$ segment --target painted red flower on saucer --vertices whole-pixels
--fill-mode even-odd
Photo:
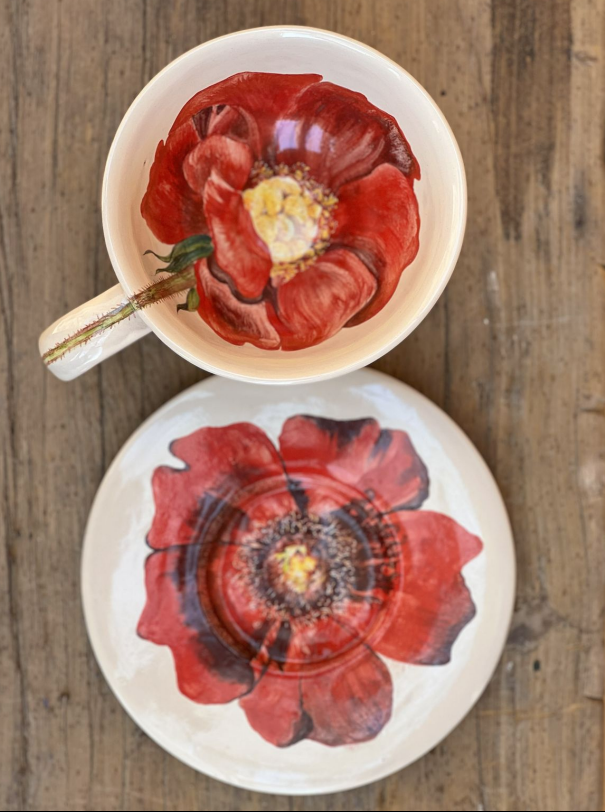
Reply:
[[[198,92],[180,111],[166,138],[158,146],[140,211],[152,232],[161,242],[175,246],[167,257],[159,257],[170,264],[164,270],[179,272],[195,264],[186,309],[194,311],[222,338],[234,344],[250,343],[262,349],[298,350],[318,344],[344,328],[358,325],[378,313],[393,295],[402,272],[417,255],[420,220],[413,182],[420,177],[420,168],[396,119],[371,104],[365,96],[308,74],[240,73]]]
[[[429,474],[405,431],[382,429],[374,419],[339,421],[297,414],[284,422],[277,448],[260,428],[249,423],[203,428],[172,443],[171,451],[185,466],[156,468],[153,477],[155,513],[147,541],[152,550],[146,562],[147,601],[138,625],[139,636],[171,649],[180,692],[202,705],[238,701],[252,727],[271,744],[287,747],[305,738],[333,746],[372,740],[389,721],[394,696],[388,660],[435,667],[449,663],[456,638],[476,612],[461,569],[483,549],[481,541],[444,514],[420,510],[429,490]]]

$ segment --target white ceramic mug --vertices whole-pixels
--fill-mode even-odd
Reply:
[[[58,378],[70,380],[151,331],[181,356],[207,371],[241,380],[263,383],[289,383],[319,380],[350,372],[374,361],[403,340],[426,317],[447,284],[459,255],[465,230],[467,201],[464,167],[456,141],[441,111],[427,93],[403,68],[370,47],[334,33],[306,27],[282,26],[241,31],[205,43],[177,58],[152,79],[134,101],[121,122],[108,155],[102,187],[102,210],[105,241],[119,284],[55,322],[40,337],[41,354],[148,286],[158,262],[143,252],[148,248],[166,254],[166,247],[153,237],[139,211],[158,143],[165,138],[180,109],[195,93],[236,73],[246,71],[280,73],[317,73],[330,82],[363,93],[372,104],[396,118],[421,166],[422,177],[415,185],[421,220],[419,254],[404,271],[394,294],[382,310],[361,325],[344,329],[318,345],[294,351],[260,349],[248,344],[238,347],[221,338],[194,313],[180,313],[163,302],[140,311],[53,362],[49,367]]]

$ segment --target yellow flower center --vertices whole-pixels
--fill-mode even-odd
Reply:
[[[280,562],[282,575],[288,586],[295,591],[301,594],[307,591],[318,568],[318,560],[309,554],[307,548],[304,544],[295,544],[289,545],[281,552],[275,554],[275,558]]]
[[[270,277],[278,284],[289,280],[315,260],[327,248],[334,225],[332,214],[338,199],[320,185],[309,178],[307,167],[299,165],[292,167],[280,165],[273,171],[264,164],[258,164],[253,171],[253,186],[243,192],[244,205],[249,213],[256,232],[268,248],[273,264]]]

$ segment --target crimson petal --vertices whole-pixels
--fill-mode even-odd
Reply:
[[[284,118],[291,127],[282,127],[285,136],[277,141],[276,160],[291,164],[299,160],[309,166],[313,177],[336,192],[343,184],[368,174],[379,164],[388,163],[410,178],[410,182],[420,177],[418,164],[396,120],[390,115],[373,106],[363,94],[326,82],[308,87]]]
[[[346,599],[334,604],[333,613],[315,620],[311,625],[294,620],[292,624],[292,632],[287,654],[287,666],[289,670],[298,670],[302,673],[312,673],[321,667],[339,667],[339,661],[346,659],[350,664],[350,659],[364,643],[379,620],[382,607],[380,601],[368,600]]]
[[[374,738],[389,720],[391,715],[393,686],[389,670],[383,661],[368,646],[360,645],[355,653],[355,659],[345,659],[338,667],[310,675],[304,674],[301,679],[302,707],[313,723],[307,737],[331,747],[367,741]]]
[[[365,321],[382,309],[394,293],[402,272],[412,261],[418,252],[419,242],[418,238],[420,222],[417,201],[410,183],[395,167],[383,164],[366,177],[346,185],[339,191],[339,203],[335,214],[337,226],[332,238],[333,244],[342,244],[355,251],[373,273],[378,281],[376,294],[367,306],[351,318],[347,326],[352,326]]]
[[[166,143],[160,140],[150,172],[148,186],[141,203],[141,213],[154,235],[162,242],[168,244],[175,244],[194,234],[204,233],[208,228],[204,214],[202,197],[191,189],[183,173],[183,163],[187,155],[199,142],[199,136],[190,120],[172,131]]]
[[[400,430],[381,430],[379,424],[372,418],[342,421],[312,416],[297,415],[284,422],[279,440],[280,452],[290,475],[319,472],[352,486],[378,502],[383,511],[419,507],[428,495],[428,474],[424,464],[416,452],[408,435]]]
[[[276,120],[295,103],[300,94],[308,87],[320,81],[322,77],[316,74],[282,74],[243,72],[234,75],[199,92],[188,101],[178,115],[172,128],[171,133],[185,122],[201,112],[213,106],[227,105],[238,108],[245,116],[251,130],[248,134],[248,142],[260,159],[263,146],[271,144],[273,140]],[[222,129],[223,133],[228,134],[228,130]]]
[[[429,479],[426,467],[416,452],[407,433],[397,430],[382,429],[371,452],[371,456],[365,471],[356,484],[359,489],[363,491],[371,498],[378,496],[382,502],[389,504],[392,510],[419,508],[427,497],[429,488]]]
[[[284,490],[286,486],[281,462],[276,449],[263,431],[250,423],[239,423],[217,428],[209,427],[201,429],[172,443],[171,452],[187,464],[182,470],[166,466],[158,467],[154,472],[152,483],[156,511],[147,541],[153,549],[161,549],[176,545],[186,545],[198,540],[224,509],[234,510],[228,503],[242,488],[249,487],[266,477],[284,478]]]
[[[265,669],[256,666],[257,681],[250,693],[240,699],[240,703],[252,727],[269,742],[282,747],[289,746],[306,737],[329,746],[337,746],[367,741],[375,737],[390,719],[392,707],[392,681],[387,667],[369,647],[360,644],[352,655],[338,660],[334,666],[300,673],[290,667],[281,669],[272,663]]]
[[[256,656],[272,624],[267,615],[266,608],[251,591],[237,568],[238,545],[225,542],[221,542],[214,547],[219,549],[210,562],[200,569],[198,578],[200,594],[212,607],[212,614],[224,634],[229,636],[231,647],[242,652],[248,660]]]
[[[312,721],[301,705],[300,679],[297,674],[281,670],[273,665],[265,671],[257,669],[257,680],[251,692],[239,700],[240,705],[246,714],[248,721],[252,728],[266,740],[275,746],[284,747],[291,745],[307,737],[311,729]]]
[[[245,185],[249,176],[253,162],[252,153],[248,145],[222,135],[211,135],[192,149],[185,158],[183,164],[183,173],[191,189],[199,195],[203,195],[205,185],[212,171],[233,188],[240,189]]]
[[[259,487],[259,493],[252,487],[251,500],[241,502],[243,514],[241,518],[234,516],[235,520],[231,525],[227,524],[222,529],[220,540],[215,539],[204,566],[199,571],[199,591],[212,607],[212,614],[217,617],[221,627],[229,634],[234,647],[246,652],[249,657],[256,656],[261,644],[270,645],[266,638],[274,621],[264,601],[258,597],[248,580],[241,574],[250,570],[250,555],[252,551],[249,535],[273,520],[279,520],[296,508],[290,493],[284,489],[285,482],[281,477],[281,490],[277,479],[278,491],[265,490],[266,480]]]
[[[244,142],[250,133],[250,126],[245,113],[237,108],[221,104],[203,108],[194,114],[191,119],[201,139],[218,135],[225,135]]]
[[[293,350],[309,347],[321,342],[338,332],[345,323],[370,301],[376,290],[376,280],[364,264],[352,252],[341,249],[333,249],[320,256],[312,266],[278,288],[276,309],[279,321],[274,324],[282,336],[282,349]]]
[[[205,233],[207,226],[200,194],[192,189],[185,177],[183,165],[188,154],[206,138],[216,136],[230,136],[239,141],[245,141],[256,157],[261,159],[262,145],[272,143],[277,116],[293,103],[305,88],[321,80],[321,76],[312,74],[284,75],[257,73],[240,73],[202,90],[184,105],[171,128],[165,143],[160,140],[151,169],[147,190],[141,204],[141,213],[154,235],[164,243],[174,244],[194,234]],[[198,177],[195,189],[201,188]]]
[[[204,211],[209,224],[217,263],[231,278],[242,296],[251,299],[258,298],[262,293],[269,279],[272,262],[267,246],[256,233],[252,220],[244,206],[241,193],[224,181],[213,172],[205,185],[204,196]]]
[[[225,703],[245,694],[253,684],[253,671],[248,662],[228,649],[215,634],[197,600],[196,566],[187,563],[187,558],[193,548],[187,547],[152,553],[147,559],[145,569],[147,601],[137,627],[138,634],[151,642],[169,647],[173,655],[179,690],[190,699],[203,704]]]
[[[233,344],[242,345],[247,341],[261,349],[277,349],[281,340],[267,313],[272,312],[274,318],[273,308],[270,302],[245,303],[236,298],[227,282],[221,282],[209,272],[206,260],[200,260],[196,265],[197,288],[200,299],[198,313],[202,318],[219,336]]]
[[[475,615],[475,607],[461,572],[464,565],[480,553],[483,544],[478,537],[469,533],[452,519],[442,514],[426,511],[392,514],[389,519],[399,524],[403,560],[401,590],[393,594],[393,619],[382,637],[373,643],[374,649],[379,653],[396,660],[413,664],[436,665],[449,663],[452,647],[460,632]]]

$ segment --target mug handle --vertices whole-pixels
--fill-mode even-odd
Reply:
[[[65,381],[72,380],[149,333],[151,330],[137,312],[133,312],[127,319],[115,323],[111,328],[92,334],[90,338],[73,349],[57,357],[53,357],[53,350],[75,334],[83,330],[102,315],[117,311],[129,301],[121,285],[117,284],[105,292],[76,308],[56,321],[41,334],[39,340],[39,351],[46,366],[58,378]]]

